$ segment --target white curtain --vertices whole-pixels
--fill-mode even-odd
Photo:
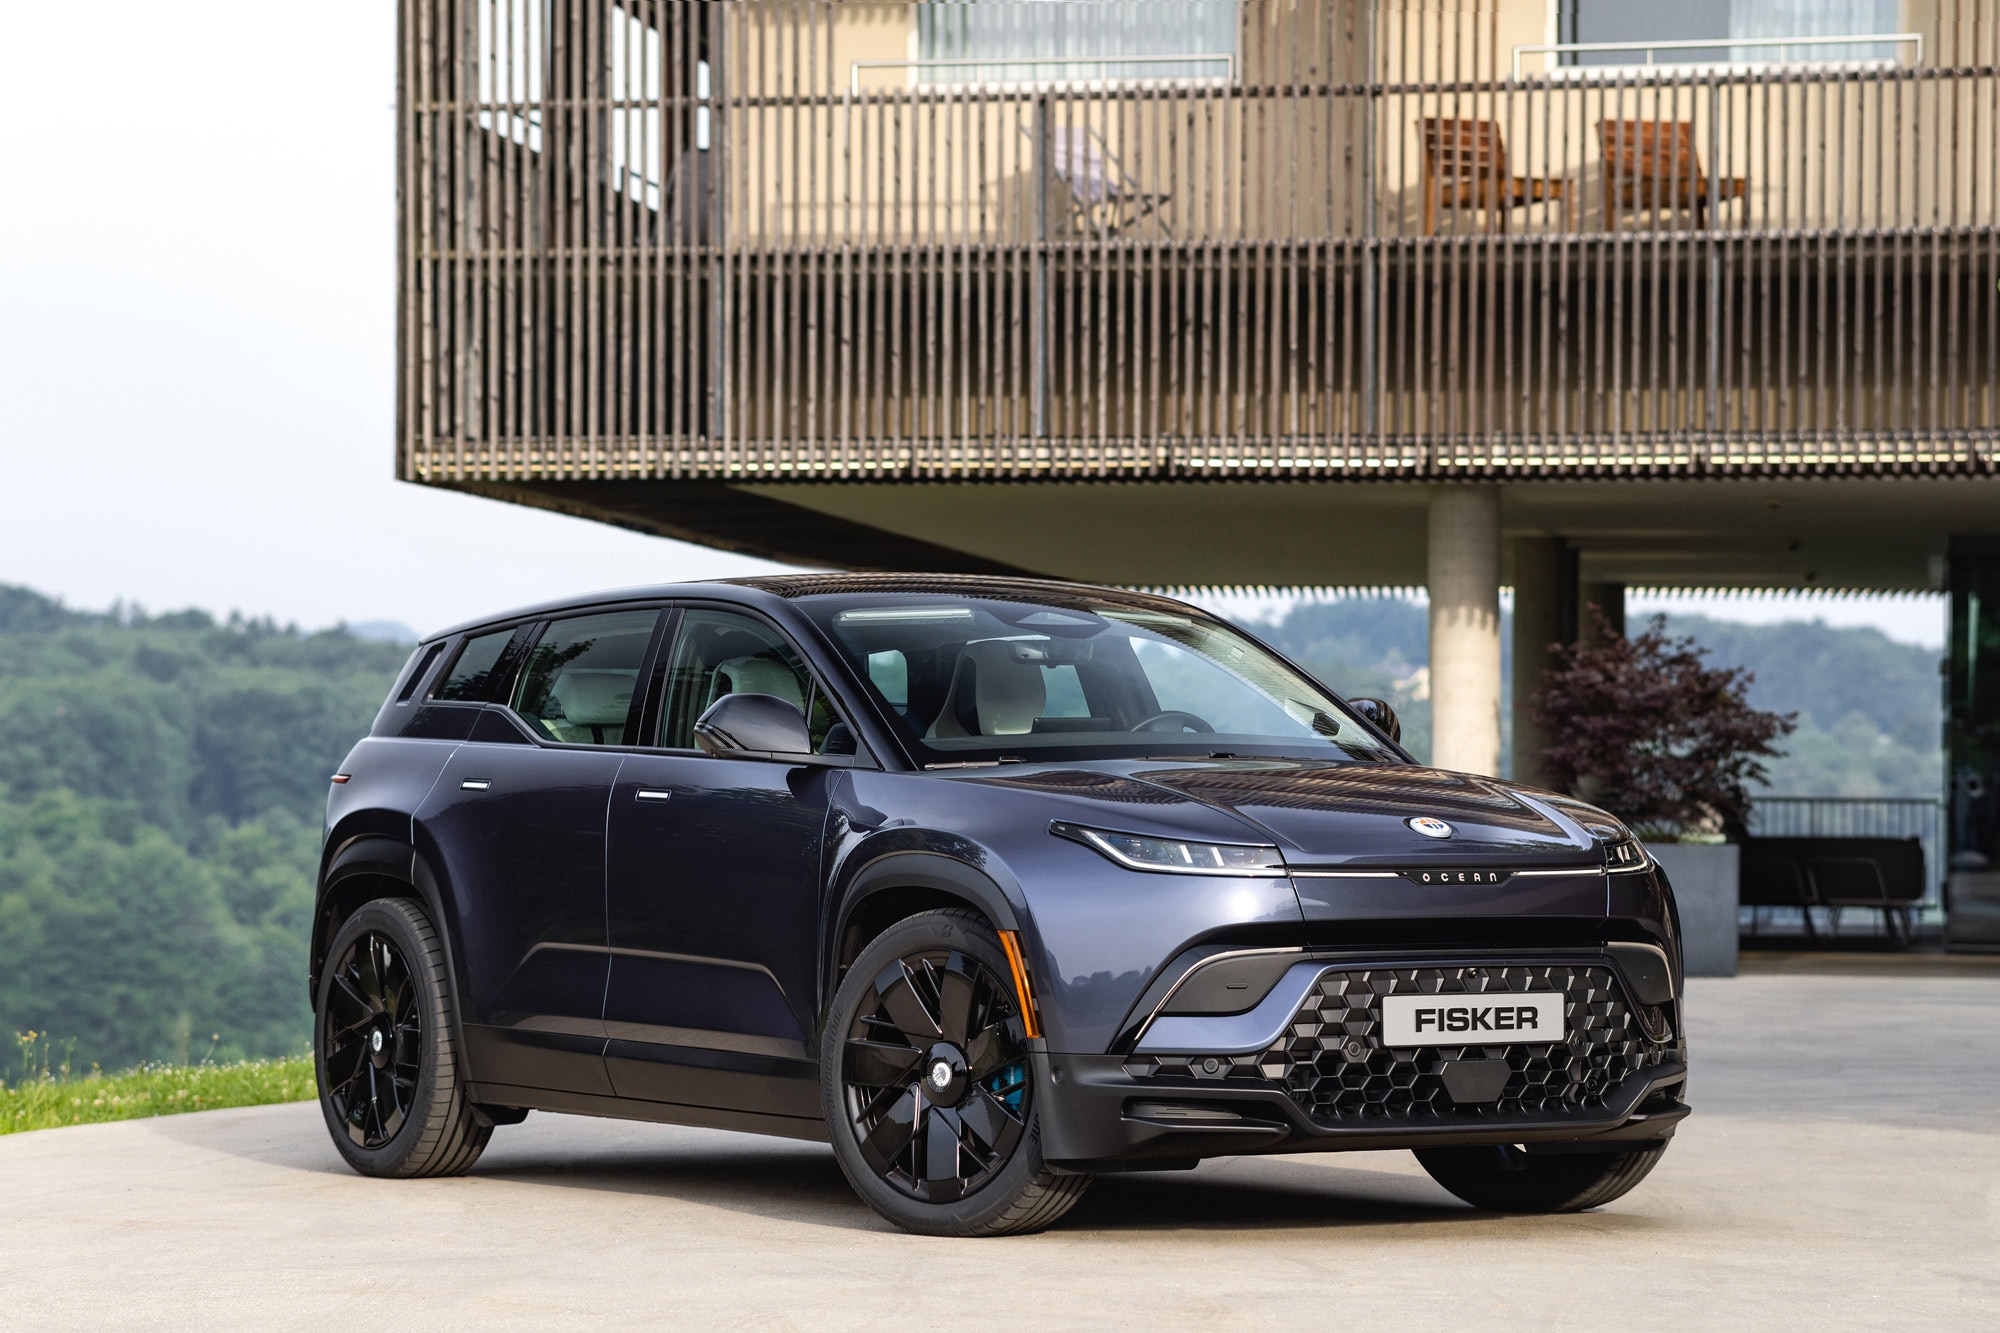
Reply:
[[[1175,55],[1234,56],[1238,41],[1238,0],[933,0],[918,7],[920,57],[929,60],[995,59],[996,65],[924,68],[926,81],[1042,81],[1068,79],[1218,78],[1230,71],[1227,62],[1218,58],[1196,61],[1121,61],[1117,57]],[[1037,65],[1031,57],[1091,58],[1090,64]]]
[[[1730,10],[1730,37],[1740,38],[1827,37],[1898,32],[1901,0],[1733,0]],[[1885,43],[1817,43],[1807,46],[1773,48],[1733,47],[1733,61],[1840,62],[1894,59],[1895,46]]]

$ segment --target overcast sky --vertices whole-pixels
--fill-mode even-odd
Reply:
[[[193,605],[314,625],[392,619],[421,630],[527,600],[605,586],[758,572],[773,565],[564,517],[393,481],[394,5],[385,0],[329,5],[233,2],[38,4],[0,3],[0,274],[0,582],[25,584],[93,609],[121,599],[159,610]],[[1688,607],[1755,621],[1820,615],[1840,623],[1877,623],[1899,639],[1941,643],[1943,618],[1937,598],[1874,601],[1727,599]]]

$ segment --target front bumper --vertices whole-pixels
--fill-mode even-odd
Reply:
[[[1614,1148],[1621,1143],[1667,1137],[1685,1114],[1686,1055],[1677,1005],[1637,1006],[1615,958],[1565,955],[1394,959],[1307,955],[1251,1013],[1157,1023],[1123,1050],[1103,1055],[1044,1054],[1043,1153],[1054,1165],[1079,1170],[1181,1165],[1202,1157],[1254,1153],[1512,1143]],[[1565,995],[1565,1041],[1540,1044],[1390,1048],[1382,1043],[1380,997],[1391,994],[1496,995],[1538,991]]]

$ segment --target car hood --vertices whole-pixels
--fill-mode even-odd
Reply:
[[[1498,858],[1550,865],[1595,864],[1603,858],[1592,836],[1545,795],[1495,779],[1414,767],[1291,761],[1232,760],[1169,766],[1134,766],[1124,769],[1128,778],[1229,812],[1269,834],[1295,868],[1486,863]],[[1449,837],[1425,837],[1411,822],[1424,817],[1450,825]]]

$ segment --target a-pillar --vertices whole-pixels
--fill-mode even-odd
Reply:
[[[1495,485],[1456,485],[1437,488],[1430,498],[1428,531],[1429,657],[1432,716],[1432,765],[1443,769],[1497,775],[1500,759],[1501,644],[1499,631],[1500,547],[1499,488]]]
[[[1572,643],[1576,637],[1578,588],[1576,551],[1560,537],[1515,538],[1510,544],[1514,594],[1511,708],[1512,778],[1532,785],[1551,788],[1554,784],[1540,757],[1548,739],[1532,718],[1530,704],[1549,663],[1551,645]]]

